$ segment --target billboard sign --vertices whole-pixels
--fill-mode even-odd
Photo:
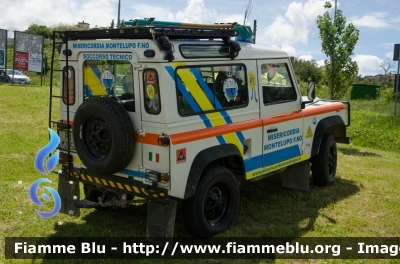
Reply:
[[[5,68],[6,54],[5,49],[0,49],[0,69],[4,69]]]
[[[4,69],[6,66],[7,47],[7,30],[0,29],[0,69]]]
[[[14,69],[23,70],[28,70],[29,66],[29,53],[25,52],[21,52],[17,51],[15,52]]]
[[[29,53],[29,60],[28,71],[39,72],[41,72],[42,62],[42,54],[36,53]]]
[[[22,69],[35,72],[42,72],[42,64],[44,41],[44,37],[40,35],[31,34],[20,32],[15,31],[15,35],[14,39],[15,45],[15,68]],[[27,60],[26,65],[21,62],[26,60]],[[17,58],[17,54],[20,54],[21,57]],[[17,67],[17,59],[19,64],[19,67]]]

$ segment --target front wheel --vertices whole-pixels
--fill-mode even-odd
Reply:
[[[335,179],[336,174],[337,162],[337,148],[335,139],[332,134],[324,134],[320,147],[319,153],[312,158],[312,165],[311,167],[313,180],[315,185],[322,186],[328,186],[333,184]]]
[[[190,232],[196,237],[209,238],[229,228],[235,218],[238,208],[240,194],[238,184],[232,172],[225,167],[217,166],[210,169],[203,175],[199,182],[196,193],[194,196],[183,201],[183,215],[185,224]]]

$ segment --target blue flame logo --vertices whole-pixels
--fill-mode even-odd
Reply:
[[[34,210],[42,217],[45,218],[50,218],[57,214],[60,211],[61,207],[61,199],[57,191],[54,189],[50,187],[46,186],[44,186],[51,194],[54,200],[54,209],[50,212],[43,212],[37,209]],[[30,187],[29,192],[30,197],[32,202],[39,206],[44,206],[37,195],[37,190],[41,182],[51,182],[49,179],[45,178],[41,178],[33,183]],[[42,193],[42,198],[48,202],[51,201],[49,197],[46,193]]]
[[[45,158],[50,154],[56,149],[60,142],[60,138],[52,129],[48,128],[50,135],[50,140],[48,144],[40,150],[37,155],[34,163],[36,170],[45,175],[47,175],[47,171],[44,167]],[[50,187],[44,186],[51,194],[54,200],[54,209],[50,212],[43,212],[37,209],[34,210],[42,217],[45,218],[49,218],[55,215],[60,211],[61,207],[61,199],[57,191]],[[30,187],[29,191],[29,195],[32,202],[39,206],[45,206],[39,199],[37,194],[37,190],[39,186],[42,182],[52,182],[47,178],[41,178],[33,183]],[[48,171],[52,171],[57,164],[59,157],[59,151],[57,150],[52,156],[47,159],[46,166]],[[46,193],[42,193],[42,198],[48,202],[50,201],[50,197]]]
[[[40,150],[39,151],[36,157],[34,164],[36,169],[41,173],[45,175],[47,175],[47,173],[43,165],[46,157],[47,156],[54,150],[56,149],[60,142],[60,138],[59,137],[52,129],[48,128],[50,135],[50,140],[48,144]],[[59,151],[57,150],[55,154],[48,158],[46,165],[48,170],[50,171],[54,169],[54,168],[57,164],[59,157]]]

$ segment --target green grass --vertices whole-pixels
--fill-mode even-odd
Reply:
[[[351,116],[352,114],[351,125],[349,128],[348,133],[351,138],[351,140],[354,145],[363,146],[393,151],[400,152],[400,104],[398,104],[396,117],[394,114],[394,110],[395,106],[394,102],[387,102],[383,99],[376,100],[351,100]]]
[[[400,237],[399,220],[400,184],[398,178],[400,174],[400,152],[352,145],[339,145],[337,180],[334,185],[326,188],[311,186],[309,193],[281,188],[281,176],[277,175],[254,183],[241,182],[241,200],[238,215],[232,227],[221,235],[223,237]],[[35,211],[38,207],[31,202],[28,193],[30,185],[36,180],[45,176],[36,171],[34,167],[34,160],[37,153],[48,141],[48,87],[23,86],[19,85],[10,86],[0,84],[0,173],[2,181],[0,188],[1,199],[0,204],[0,262],[11,263],[88,263],[88,261],[33,260],[5,260],[4,255],[4,238],[12,236],[53,237],[89,237],[102,236],[144,237],[146,228],[146,207],[142,206],[116,210],[97,211],[93,209],[81,210],[81,216],[77,218],[59,214],[49,219],[42,219]],[[175,236],[189,236],[183,223],[180,204],[178,204],[175,228]],[[358,102],[352,105],[354,130],[358,127],[357,113],[369,109],[357,109],[364,105]],[[371,124],[381,120],[369,118],[372,131],[379,128],[381,133],[386,133],[392,126],[384,127]],[[327,262],[316,260],[278,260],[272,261],[277,263],[300,262]],[[57,175],[50,173],[49,178],[53,182],[46,185],[57,189]],[[122,261],[98,260],[92,263],[122,263]],[[373,263],[377,261],[358,260],[349,260],[346,262]],[[270,260],[255,260],[251,263],[270,263]],[[184,259],[162,263],[187,263]],[[386,138],[379,138],[380,146],[386,145]],[[144,260],[139,263],[152,263],[156,261]],[[342,263],[342,261],[329,260],[333,263]],[[46,203],[47,208],[53,207],[51,203]],[[248,259],[237,262],[249,263]],[[382,262],[399,263],[387,260]],[[45,192],[41,188],[38,193]],[[219,261],[208,261],[214,263]]]

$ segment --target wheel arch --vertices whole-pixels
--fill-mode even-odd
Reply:
[[[323,136],[325,133],[329,133],[333,135],[338,143],[348,143],[348,139],[346,136],[346,127],[341,117],[337,116],[331,116],[323,119],[318,122],[314,135],[311,153],[311,157],[312,157],[318,154]]]
[[[244,162],[239,150],[235,145],[231,144],[225,144],[212,147],[205,149],[199,152],[194,159],[192,165],[190,169],[185,191],[184,199],[190,198],[195,195],[198,183],[205,169],[211,165],[216,163],[219,164],[228,164],[228,158],[234,158],[240,160],[239,167],[239,171],[241,171],[242,175],[245,175],[245,169]]]

